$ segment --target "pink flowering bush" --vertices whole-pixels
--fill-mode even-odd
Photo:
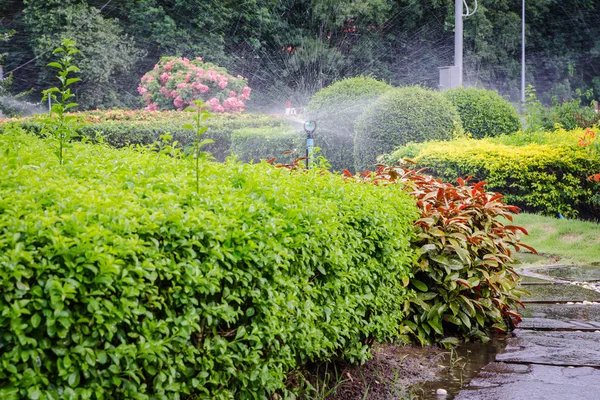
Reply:
[[[143,76],[137,90],[146,103],[146,110],[151,111],[175,109],[180,111],[192,104],[194,100],[202,100],[209,106],[212,111],[218,113],[243,111],[245,104],[249,98],[251,89],[247,86],[247,80],[240,76],[234,77],[227,72],[225,68],[219,67],[213,64],[204,62],[199,57],[193,60],[185,58],[163,57],[154,68]]]

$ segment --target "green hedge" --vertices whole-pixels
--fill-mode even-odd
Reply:
[[[276,163],[290,163],[297,157],[305,155],[305,134],[288,127],[272,127],[270,128],[246,128],[235,131],[232,135],[230,152],[238,156],[238,159],[243,162],[266,160],[272,158],[276,158]],[[283,154],[291,150],[292,154]]]
[[[369,77],[359,76],[338,81],[316,93],[311,99],[306,108],[307,118],[317,121],[316,145],[321,148],[321,154],[330,162],[332,170],[339,171],[346,169],[354,171],[354,124],[356,120],[362,113],[367,108],[384,93],[392,89],[391,85]]]
[[[355,167],[357,171],[362,171],[368,168],[372,168],[378,155],[391,152],[397,147],[410,142],[420,142],[430,140],[442,140],[452,138],[454,129],[460,124],[460,117],[455,107],[439,92],[415,86],[392,89],[380,97],[371,107],[367,108],[355,124]]]
[[[447,142],[434,142],[407,146],[396,151],[387,162],[394,163],[400,158],[409,158],[416,162],[418,168],[427,168],[428,172],[445,180],[453,180],[459,177],[473,176],[475,181],[488,181],[488,190],[505,194],[507,203],[516,205],[527,211],[538,212],[549,215],[580,216],[587,218],[600,218],[600,203],[598,199],[599,185],[586,179],[592,174],[600,170],[600,158],[586,148],[575,145],[559,145],[543,143],[544,136],[550,142],[567,143],[567,138],[553,138],[538,134],[539,143],[527,143],[521,135],[513,138],[509,136],[500,138],[475,140],[471,139],[460,139]],[[569,133],[572,139],[578,136],[578,131]],[[502,144],[503,141],[523,144],[515,145]]]
[[[187,113],[179,113],[179,115],[156,113],[157,115],[150,114],[151,120],[101,120],[97,122],[85,122],[78,130],[79,135],[94,139],[101,135],[105,142],[112,146],[120,148],[132,144],[138,144],[147,145],[159,140],[160,136],[167,132],[171,133],[174,140],[178,141],[182,146],[188,146],[194,139],[194,134],[191,130],[183,129],[183,125],[191,120],[192,115]],[[215,142],[202,148],[211,154],[217,161],[222,161],[231,154],[231,136],[234,131],[244,128],[281,127],[282,129],[287,126],[287,122],[283,119],[275,117],[249,114],[240,114],[236,115],[216,115],[204,122],[209,130],[202,136]],[[35,118],[30,118],[10,121],[12,124],[16,124],[31,132],[40,133],[42,129],[42,123]],[[89,120],[86,113],[79,113],[83,121]],[[0,130],[4,129],[8,124],[0,125]],[[189,119],[185,117],[189,114]]]
[[[459,113],[463,124],[464,130],[475,138],[492,137],[516,132],[521,129],[520,116],[512,104],[502,97],[496,91],[474,88],[464,88],[460,87],[454,89],[446,90],[441,93],[456,107]]]
[[[58,166],[52,142],[16,133],[0,134],[0,271],[0,398],[211,399],[271,398],[274,391],[284,391],[287,374],[302,363],[341,355],[352,362],[366,359],[370,342],[396,339],[402,332],[403,304],[410,292],[404,285],[415,257],[409,243],[417,212],[413,201],[397,186],[352,184],[335,175],[318,172],[297,173],[263,164],[200,162],[200,186],[196,194],[192,161],[126,149],[78,143],[67,149],[64,166]]]

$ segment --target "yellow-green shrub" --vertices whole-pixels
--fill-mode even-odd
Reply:
[[[60,167],[47,140],[10,132],[0,136],[0,337],[0,399],[178,399],[244,399],[273,398],[274,391],[284,391],[286,374],[300,364],[341,355],[354,362],[368,357],[368,342],[396,339],[402,332],[403,304],[410,291],[405,286],[415,255],[409,244],[417,209],[402,188],[346,183],[341,177],[315,170],[299,174],[265,164],[216,163],[200,160],[200,185],[197,193],[191,160],[105,146],[74,143],[64,165]]]
[[[600,160],[584,148],[576,146],[557,146],[531,143],[520,146],[512,146],[499,143],[502,139],[490,140],[459,139],[447,142],[434,142],[408,146],[398,149],[391,157],[391,162],[403,158],[409,158],[416,162],[418,167],[427,168],[428,172],[445,180],[453,180],[459,177],[473,176],[475,181],[487,181],[489,190],[505,194],[507,203],[514,204],[526,210],[553,215],[560,213],[565,216],[575,216],[580,215],[586,217],[600,216],[600,208],[593,200],[593,183],[586,178],[595,171],[600,170]],[[505,139],[510,141],[510,136]]]

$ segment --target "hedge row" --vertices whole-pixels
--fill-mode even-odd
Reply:
[[[454,180],[459,177],[473,176],[475,181],[486,181],[490,190],[505,194],[508,203],[516,205],[527,211],[543,213],[549,215],[561,214],[570,217],[600,218],[600,202],[597,195],[600,191],[597,183],[590,181],[589,176],[600,171],[600,157],[589,149],[576,144],[579,137],[583,136],[583,129],[569,132],[564,131],[560,134],[539,134],[532,137],[522,134],[491,139],[474,140],[470,139],[459,139],[448,142],[436,142],[406,145],[393,153],[388,162],[395,163],[402,158],[408,158],[416,162],[418,167],[427,168],[428,172],[445,180]]]
[[[208,128],[203,137],[215,141],[202,149],[211,154],[217,161],[224,161],[226,157],[237,151],[242,151],[244,158],[247,153],[257,160],[275,157],[279,159],[283,151],[293,150],[287,146],[295,132],[284,119],[275,117],[249,114],[236,114],[234,115],[216,115],[204,122]],[[83,123],[78,130],[79,135],[94,140],[102,136],[105,143],[118,148],[136,144],[145,145],[151,144],[158,140],[165,132],[170,132],[174,140],[179,142],[183,147],[190,145],[194,139],[195,133],[182,127],[191,120],[191,114],[180,112],[147,112],[115,110],[111,111],[75,113]],[[232,135],[244,142],[247,136],[243,133],[233,135],[237,130],[253,129],[256,134],[268,136],[271,147],[264,145],[260,145],[261,151],[243,147],[242,143],[232,143]],[[16,124],[28,131],[40,134],[44,125],[35,118],[6,120],[0,126],[0,132],[12,124]],[[282,134],[281,138],[277,137],[278,131]],[[297,132],[296,136],[301,137],[301,133]]]
[[[285,391],[286,374],[304,362],[341,356],[353,362],[366,359],[370,342],[392,340],[402,335],[403,305],[411,292],[405,287],[416,256],[409,244],[417,211],[413,200],[399,187],[347,183],[341,177],[314,170],[302,174],[264,164],[215,163],[201,160],[200,191],[196,192],[191,160],[158,156],[154,153],[78,143],[67,149],[63,167],[54,158],[53,142],[10,131],[0,137],[0,281],[0,398],[97,399],[175,399],[179,398],[228,399],[270,398],[272,393]]]

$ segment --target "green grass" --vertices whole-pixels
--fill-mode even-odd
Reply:
[[[523,238],[523,242],[532,246],[541,254],[553,258],[555,262],[566,263],[589,263],[600,264],[600,224],[592,222],[572,219],[560,219],[533,214],[523,213],[515,217],[515,225],[523,226],[528,230],[529,236]],[[527,256],[524,261],[530,261]]]

